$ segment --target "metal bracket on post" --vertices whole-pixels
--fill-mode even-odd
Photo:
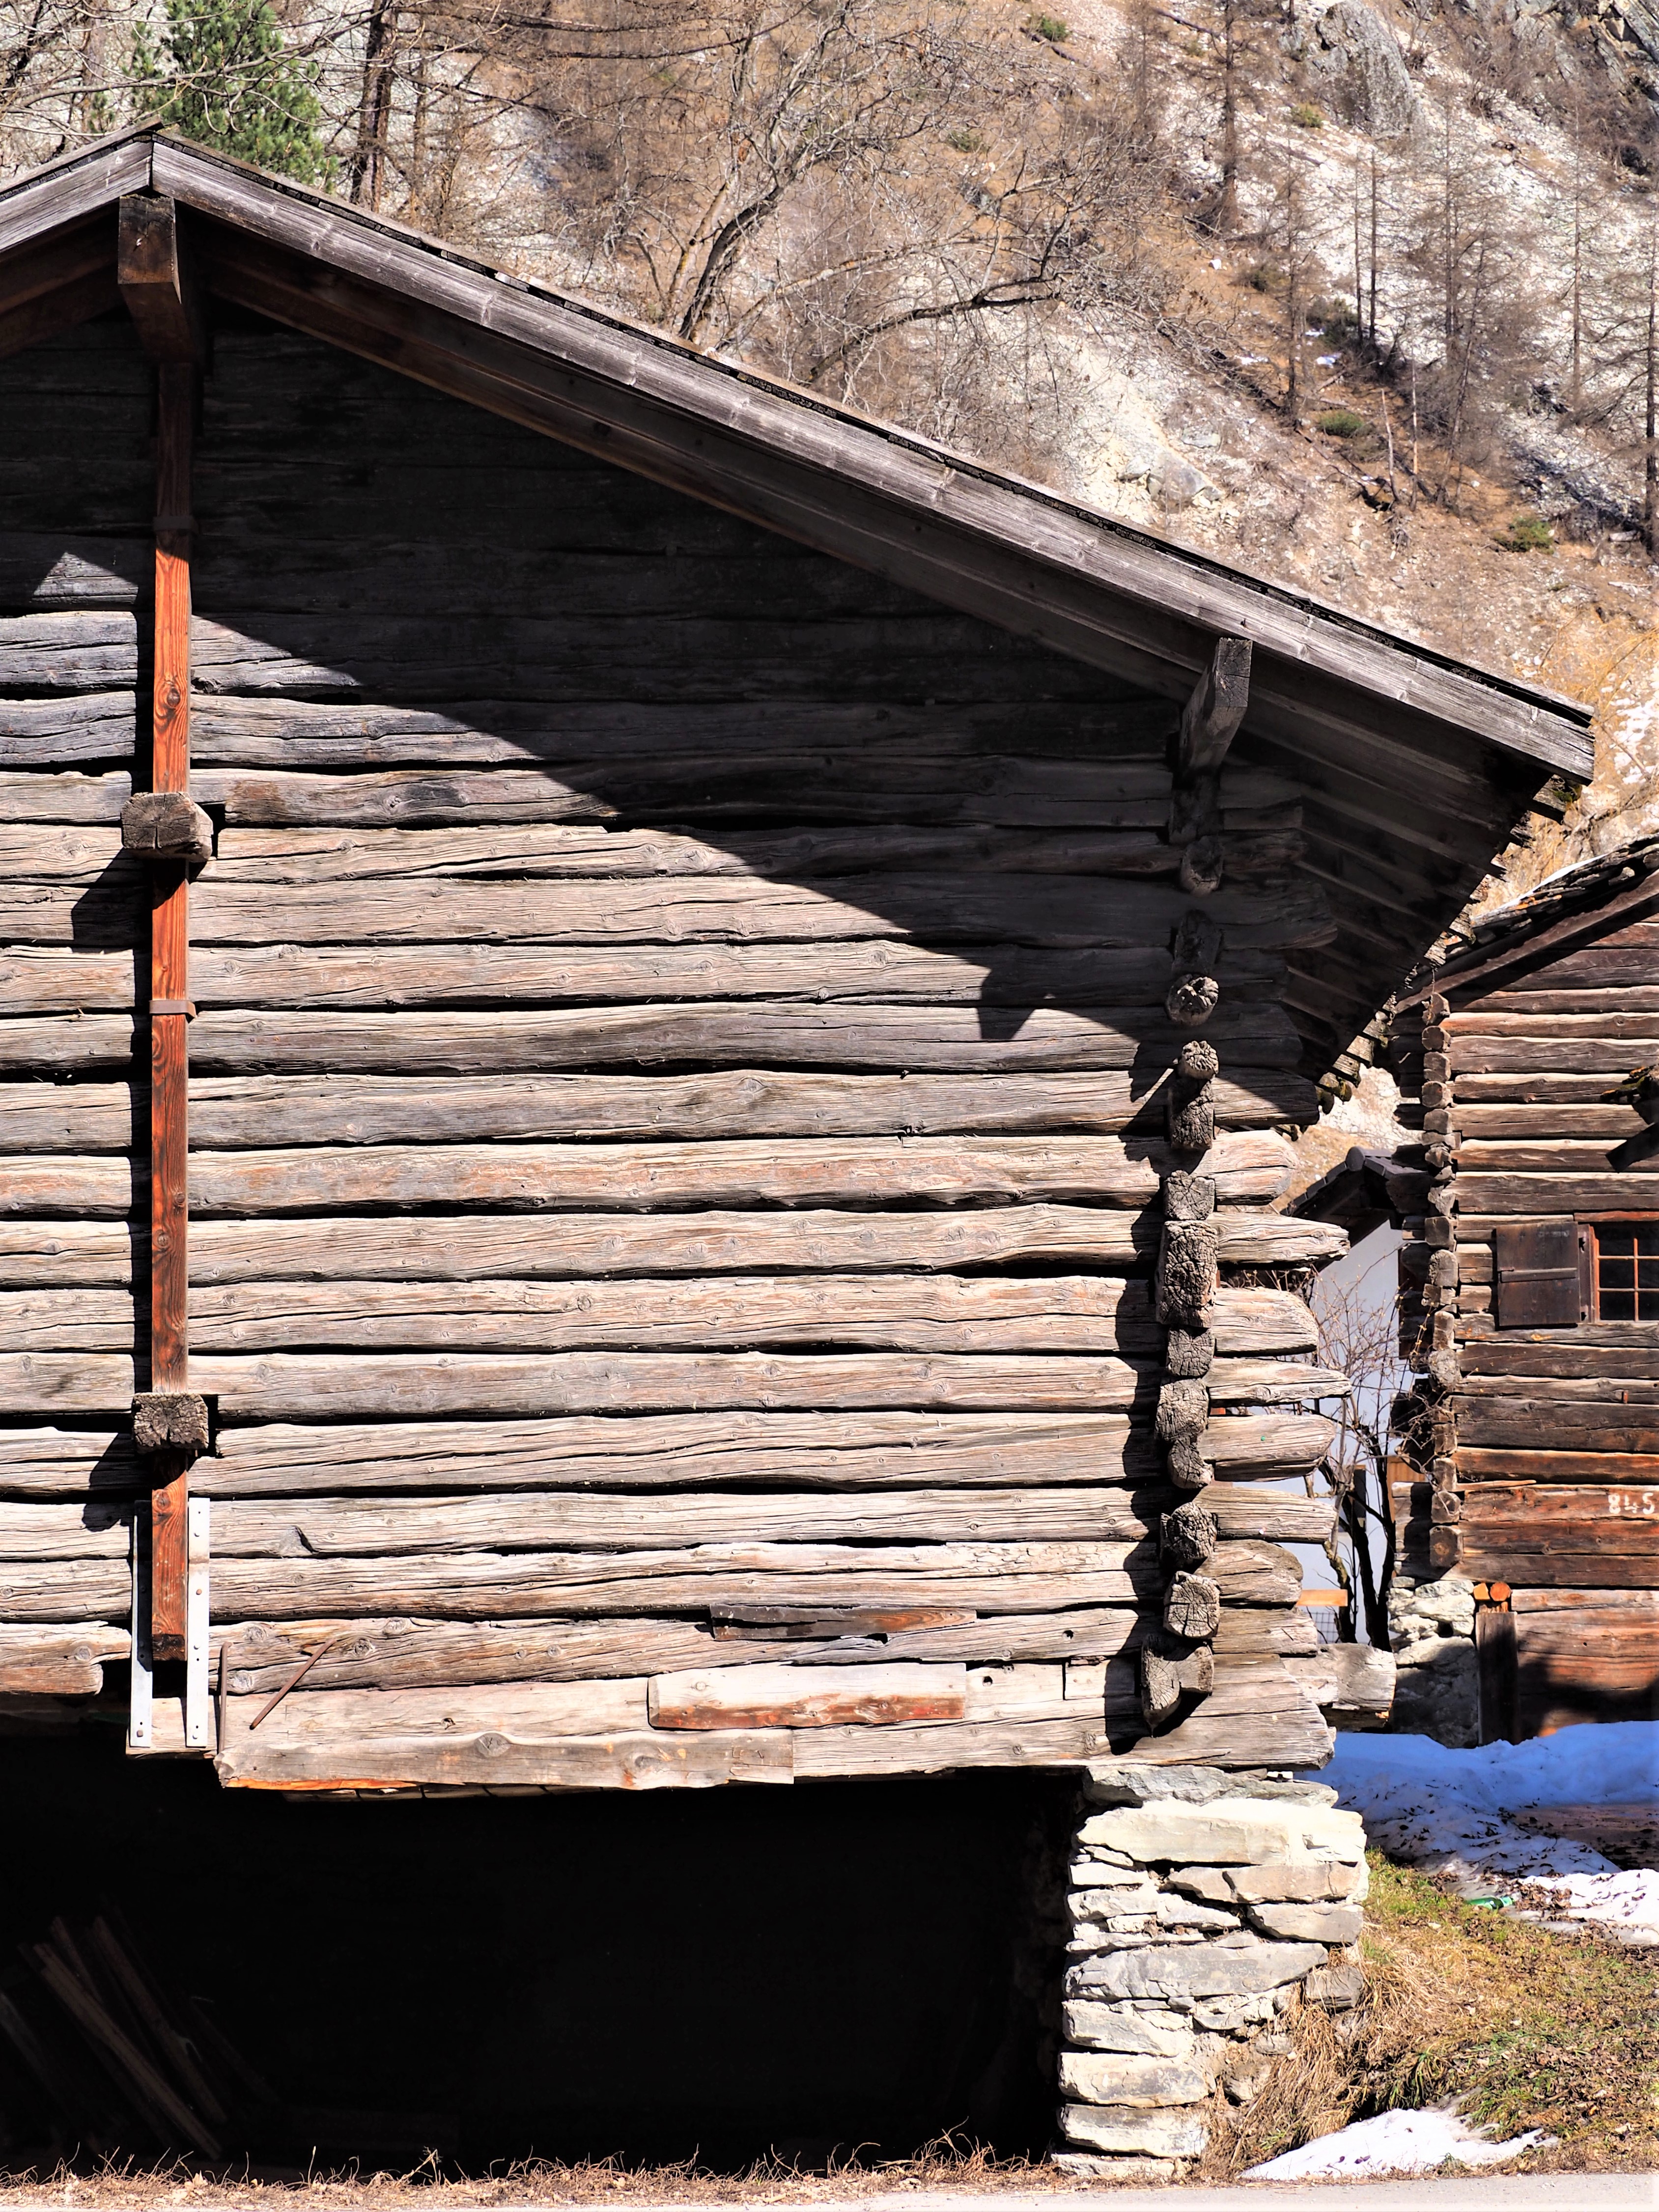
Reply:
[[[148,1512],[139,1510],[133,1513],[131,1533],[131,1575],[132,1594],[130,1713],[127,1747],[130,1753],[149,1753],[154,1749],[149,1540]]]
[[[210,1680],[210,1499],[198,1497],[189,1499],[186,1618],[186,1683],[185,1709],[185,1743],[187,1750],[212,1752],[216,1747]]]

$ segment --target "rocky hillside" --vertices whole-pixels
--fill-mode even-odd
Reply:
[[[1659,466],[1653,424],[1659,224],[1659,8],[1654,0],[0,0],[0,172],[46,158],[147,112],[728,356],[747,361],[1452,653],[1595,703],[1597,770],[1567,815],[1498,860],[1481,898],[1499,900],[1574,858],[1659,825]]]
[[[618,3],[632,39],[550,64],[533,39],[489,49],[496,105],[451,176],[442,221],[498,257],[918,428],[1121,516],[1463,657],[1596,704],[1597,773],[1567,816],[1502,858],[1481,897],[1501,900],[1557,867],[1659,823],[1659,522],[1644,507],[1644,413],[1659,210],[1659,13],[1638,0],[1051,0],[1062,16],[994,0],[951,0],[905,15],[932,76],[883,90],[910,105],[882,144],[862,90],[860,149],[812,168],[777,74],[739,95],[705,55],[653,63],[652,0]],[[696,219],[659,213],[688,178],[744,230],[720,277],[721,313],[686,307],[666,266],[696,264]],[[851,46],[822,45],[823,74],[870,72],[891,25],[874,0],[811,0],[804,15],[845,27]],[[755,9],[721,0],[698,35],[755,31]],[[702,150],[701,168],[664,158],[671,130]],[[848,109],[830,100],[808,129],[843,126]],[[744,162],[755,161],[768,188],[744,197]],[[868,269],[897,270],[872,304]]]

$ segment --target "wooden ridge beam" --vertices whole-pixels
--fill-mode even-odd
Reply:
[[[147,356],[159,363],[202,368],[206,356],[206,321],[202,294],[195,278],[173,199],[151,192],[125,194],[119,202],[117,266],[119,289]]]

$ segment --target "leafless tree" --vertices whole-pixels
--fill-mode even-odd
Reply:
[[[1443,101],[1440,149],[1412,256],[1419,274],[1427,281],[1434,303],[1438,356],[1426,364],[1417,381],[1417,404],[1422,423],[1439,438],[1443,458],[1438,495],[1449,507],[1458,504],[1467,464],[1493,403],[1508,396],[1522,364],[1537,357],[1524,266],[1531,241],[1499,177],[1455,128],[1449,94]]]
[[[1644,348],[1644,529],[1648,550],[1653,558],[1659,561],[1659,215],[1653,216],[1648,224]]]
[[[1285,381],[1283,400],[1284,410],[1293,422],[1300,417],[1308,386],[1307,336],[1310,305],[1319,291],[1321,275],[1304,157],[1293,144],[1279,148],[1279,170],[1273,210],[1272,237],[1282,293]]]
[[[1389,1649],[1388,1601],[1395,1564],[1397,1536],[1389,1481],[1389,1463],[1403,1444],[1396,1423],[1396,1400],[1411,1376],[1400,1355],[1400,1304],[1393,1249],[1353,1279],[1328,1272],[1316,1280],[1313,1298],[1322,1361],[1351,1377],[1351,1395],[1322,1407],[1336,1423],[1338,1432],[1325,1462],[1325,1476],[1338,1503],[1338,1526],[1327,1552],[1373,1645]]]

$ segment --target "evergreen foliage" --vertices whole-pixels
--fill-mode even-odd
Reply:
[[[149,110],[155,119],[198,143],[303,183],[326,184],[330,167],[320,141],[321,109],[316,94],[316,65],[289,58],[270,0],[166,0],[165,22],[157,37],[142,24],[135,35],[134,74],[154,88]]]

